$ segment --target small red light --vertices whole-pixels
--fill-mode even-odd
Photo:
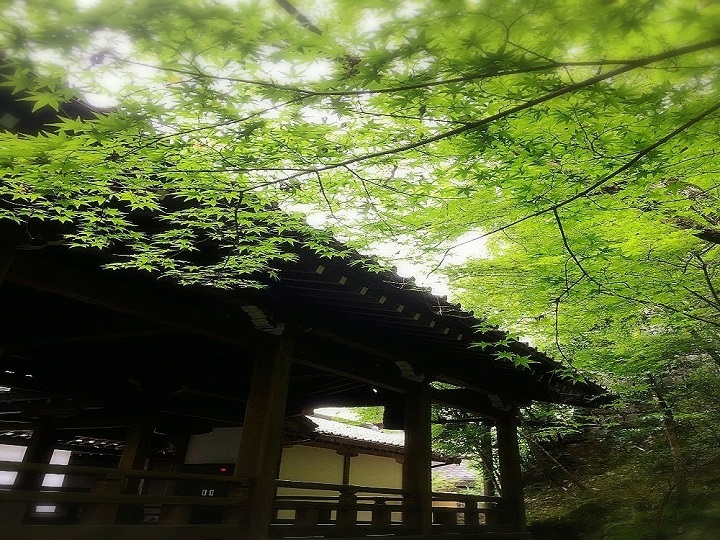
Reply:
[[[220,472],[224,473],[227,472],[227,468],[223,467],[221,467],[220,470]]]

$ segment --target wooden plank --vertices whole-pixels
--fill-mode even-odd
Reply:
[[[236,526],[218,525],[200,525],[166,526],[154,524],[149,525],[109,526],[90,526],[84,527],[55,525],[20,526],[3,528],[1,538],[11,540],[116,540],[206,540],[210,538],[217,540],[237,540],[240,533],[240,528]]]
[[[502,503],[503,499],[502,497],[468,494],[453,493],[433,492],[432,495],[433,500],[468,502],[479,502]]]
[[[386,488],[369,486],[333,484],[316,482],[305,482],[286,480],[276,480],[275,484],[279,487],[305,489],[311,490],[342,491],[351,491],[355,493],[366,493],[389,494],[401,495],[405,493],[404,489],[392,488]]]
[[[0,493],[0,503],[23,501],[32,501],[38,503],[91,503],[101,505],[137,504],[166,505],[232,506],[245,505],[249,497],[242,491],[232,496],[222,497],[180,496],[156,495],[143,495],[106,492],[73,492],[51,491],[9,491]]]
[[[206,540],[210,538],[217,540],[237,540],[242,531],[239,526],[210,525],[160,526],[154,524],[148,525],[124,526],[107,526],[79,527],[55,525],[7,527],[3,529],[4,538],[15,540],[129,540]],[[471,533],[454,532],[449,538],[487,540],[527,540],[527,534],[497,531],[476,531]],[[392,526],[388,530],[394,540],[448,540],[448,535],[434,534],[423,536],[404,534],[401,526]],[[301,531],[287,525],[276,525],[271,532],[271,538],[279,538],[283,536],[298,536]],[[327,526],[318,525],[316,529],[332,538]],[[367,540],[367,536],[348,536],[342,540]]]
[[[22,463],[6,461],[0,461],[0,470],[9,471],[31,470],[41,472],[45,474],[61,474],[81,476],[106,476],[110,474],[119,474],[116,468],[69,465],[60,465],[33,463]],[[227,483],[245,487],[250,485],[248,479],[221,475],[193,473],[166,471],[140,470],[124,470],[118,476],[164,480],[191,481],[203,481],[215,483]]]

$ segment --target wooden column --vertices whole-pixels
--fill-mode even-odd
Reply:
[[[126,477],[122,473],[132,470],[144,470],[148,454],[150,450],[155,418],[154,410],[144,408],[135,413],[131,419],[126,441],[117,469],[109,473],[107,477],[97,481],[92,489],[92,493],[125,494],[138,494],[140,486],[141,479],[136,477]],[[133,523],[140,518],[137,508],[130,506],[123,508],[117,504],[94,504],[83,505],[79,521],[83,525],[105,525]]]
[[[185,525],[189,522],[191,507],[182,505],[165,505],[161,507],[159,519],[159,523],[168,524]],[[174,441],[175,453],[170,468],[170,472],[178,472],[182,470],[190,438],[190,433],[177,435]],[[177,484],[177,481],[168,481],[165,487],[164,494],[168,496],[174,496]]]
[[[57,440],[56,433],[52,420],[48,418],[41,418],[35,425],[21,463],[49,464]],[[27,512],[36,503],[23,501],[21,502],[7,502],[0,505],[0,525],[22,524]],[[20,471],[17,476],[13,485],[12,490],[37,492],[39,496],[45,473],[32,471]]]
[[[517,431],[518,420],[515,413],[507,417],[497,420],[496,427],[497,435],[500,481],[500,488],[503,499],[501,514],[501,522],[508,524],[512,524],[515,530],[522,532],[526,531],[525,522],[525,516],[522,473]]]
[[[403,513],[403,522],[411,526],[416,534],[427,535],[431,534],[432,516],[432,497],[431,464],[432,455],[431,442],[431,405],[429,384],[419,384],[416,389],[406,395],[405,406],[405,453],[403,462],[402,481],[402,486],[405,493],[403,504],[409,506],[408,511]]]
[[[342,454],[343,458],[343,476],[342,481],[343,485],[350,485],[350,476],[351,458],[352,456],[350,451],[346,451]],[[353,455],[357,455],[357,453],[353,453]]]
[[[273,516],[273,503],[282,450],[282,437],[292,358],[293,340],[284,333],[278,340],[270,345],[256,359],[242,432],[239,451],[234,476],[238,478],[246,478],[250,480],[249,508],[245,509],[232,509],[225,518],[227,523],[243,524],[242,538],[249,540],[265,540],[268,536],[269,529]]]

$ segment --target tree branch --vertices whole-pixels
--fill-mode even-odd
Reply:
[[[643,305],[662,308],[673,313],[685,316],[691,319],[707,323],[716,327],[720,327],[720,323],[716,321],[699,316],[693,314],[676,308],[668,304],[639,298],[622,294],[608,289],[600,282],[590,275],[582,265],[577,257],[569,245],[556,207],[553,212],[560,231],[564,247],[572,259],[586,278],[598,286],[598,293],[619,298]]]
[[[284,10],[291,15],[295,17],[298,22],[307,29],[312,32],[318,35],[322,35],[322,31],[318,28],[301,12],[293,5],[287,0],[275,0],[276,3]]]
[[[450,246],[444,254],[441,261],[433,271],[439,268],[450,251],[465,244],[481,239],[505,230],[528,220],[547,213],[552,212],[588,195],[601,186],[634,166],[647,155],[689,128],[703,120],[720,109],[719,102],[686,122],[671,132],[636,154],[635,157],[591,185],[572,196],[562,201],[527,215],[503,226],[498,227],[471,239]]]
[[[563,244],[566,250],[576,265],[581,271],[584,277],[594,283],[599,287],[603,285],[590,275],[583,266],[569,245],[557,208],[552,209],[559,231],[561,235]]]
[[[705,261],[700,254],[695,254],[696,258],[699,260],[704,276],[705,280],[712,295],[716,303],[716,307],[720,308],[720,297],[717,291],[714,286]]]
[[[114,57],[126,63],[191,76],[198,79],[212,79],[264,87],[312,97],[353,96],[394,93],[477,80],[554,70],[562,68],[573,67],[603,66],[620,65],[617,69],[565,87],[571,89],[561,93],[574,92],[576,84],[583,87],[620,74],[661,61],[720,46],[720,38],[673,49],[638,59],[567,62],[555,61],[545,64],[494,72],[485,70],[462,76],[446,79],[375,89],[343,90],[313,90],[290,85],[285,85],[272,82],[207,74],[207,73],[155,65],[118,57]]]
[[[695,291],[688,287],[684,285],[681,287],[700,300],[716,310],[720,310],[720,305],[712,301]]]

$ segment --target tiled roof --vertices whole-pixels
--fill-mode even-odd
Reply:
[[[450,481],[456,484],[469,485],[475,485],[479,478],[479,473],[467,465],[467,460],[460,463],[452,463],[434,468],[433,471],[441,477]]]
[[[404,433],[401,431],[386,431],[348,424],[316,416],[308,416],[307,418],[317,427],[313,430],[318,434],[341,438],[350,439],[360,442],[369,442],[401,448],[404,446]]]

